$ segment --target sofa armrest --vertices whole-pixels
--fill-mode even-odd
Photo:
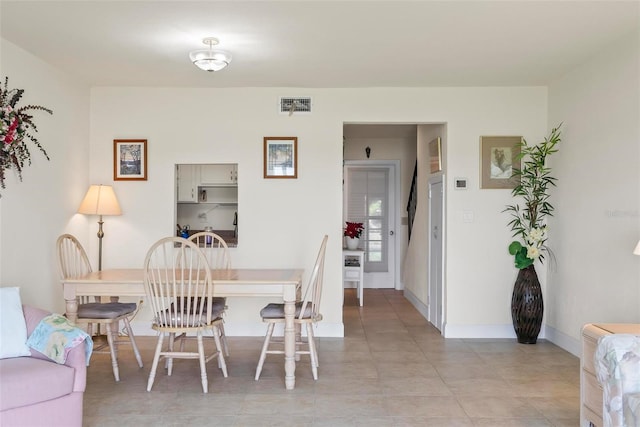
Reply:
[[[65,365],[74,368],[76,372],[74,379],[74,392],[84,392],[86,385],[86,359],[84,345],[78,345],[70,350],[66,360]],[[25,305],[23,305],[23,310],[27,327],[27,335],[30,336],[42,319],[52,313],[45,310]],[[50,361],[51,359],[36,350],[30,349],[31,357],[37,358]]]

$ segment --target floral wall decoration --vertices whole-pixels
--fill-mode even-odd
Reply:
[[[43,111],[53,115],[52,110],[42,106],[34,105],[16,106],[24,93],[24,89],[9,89],[7,76],[3,85],[0,89],[0,187],[5,189],[5,171],[13,168],[22,181],[22,171],[26,163],[31,165],[31,154],[27,142],[31,141],[49,161],[47,153],[41,145],[35,135],[37,128],[33,120],[32,111]]]

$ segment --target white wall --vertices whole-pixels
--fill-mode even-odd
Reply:
[[[104,267],[140,267],[147,249],[155,240],[174,232],[173,166],[177,163],[238,163],[239,189],[240,243],[234,255],[234,266],[278,267],[299,266],[308,269],[313,263],[322,235],[329,234],[324,293],[322,307],[325,320],[319,325],[319,335],[340,334],[342,330],[342,295],[340,257],[342,238],[342,141],[343,123],[447,123],[447,168],[451,176],[468,176],[471,188],[465,192],[452,192],[448,181],[447,223],[448,227],[447,257],[448,321],[452,336],[474,336],[511,326],[510,307],[511,289],[516,273],[507,251],[510,235],[502,209],[511,200],[507,190],[479,190],[479,135],[521,134],[536,141],[546,133],[546,89],[542,87],[525,88],[447,88],[305,89],[304,94],[314,98],[314,114],[288,117],[277,113],[277,98],[283,95],[296,95],[297,89],[265,88],[208,89],[150,88],[92,88],[91,96],[90,182],[112,182],[112,141],[116,138],[146,138],[149,142],[149,180],[145,182],[115,182],[114,187],[122,204],[123,215],[105,220]],[[262,140],[264,136],[298,136],[300,177],[296,180],[266,180],[262,178]],[[227,331],[263,332],[257,313],[263,301],[230,301]],[[474,223],[461,223],[461,210],[473,210]],[[98,250],[92,238],[89,250],[93,260]],[[145,322],[144,312],[136,321]],[[96,225],[90,224],[90,233],[94,233]]]
[[[0,42],[0,74],[4,85],[4,76],[9,76],[9,88],[26,89],[19,106],[38,104],[53,110],[53,115],[37,111],[33,113],[38,130],[37,137],[51,159],[47,161],[35,146],[30,145],[32,164],[23,170],[23,182],[19,181],[12,171],[7,171],[6,189],[1,190],[0,209],[0,286],[20,286],[22,299],[24,303],[59,312],[64,312],[64,302],[55,264],[55,241],[59,234],[71,232],[77,235],[84,244],[89,239],[88,218],[75,213],[87,188],[88,177],[89,105],[89,88],[66,76],[3,38]]]
[[[428,298],[428,270],[429,248],[429,233],[430,227],[428,222],[429,210],[429,204],[428,193],[430,173],[429,142],[437,137],[441,137],[441,142],[443,149],[442,173],[446,173],[446,149],[445,125],[419,125],[417,131],[417,164],[418,168],[417,183],[417,200],[416,211],[411,236],[404,260],[403,274],[405,283],[405,295],[426,317],[429,303]]]
[[[545,298],[547,332],[559,345],[579,341],[581,327],[587,323],[640,322],[640,258],[631,254],[640,237],[640,58],[639,33],[634,33],[610,46],[600,54],[555,82],[549,87],[549,126],[564,122],[560,150],[551,161],[559,181],[552,200],[558,214],[550,221],[550,244],[556,254],[557,266],[550,270]]]

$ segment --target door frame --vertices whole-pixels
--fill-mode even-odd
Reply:
[[[445,294],[445,277],[446,255],[446,218],[445,214],[446,204],[446,194],[445,177],[443,173],[431,176],[428,180],[429,201],[428,222],[428,229],[429,233],[428,242],[428,275],[427,279],[428,297],[429,306],[428,311],[428,320],[444,335],[446,313]],[[431,192],[433,184],[440,183],[442,187],[441,206],[440,214],[441,218],[441,248],[440,271],[440,286],[437,293],[440,298],[435,301],[432,294],[431,269],[433,261],[432,256],[433,252],[431,235],[433,223],[432,218],[432,206],[433,195]],[[439,319],[431,319],[431,313],[438,313],[437,305],[439,304],[441,308]],[[434,303],[436,306],[435,311],[431,308]]]
[[[394,186],[393,202],[395,206],[394,218],[393,223],[394,253],[389,255],[390,261],[394,262],[394,273],[393,277],[395,290],[403,290],[404,287],[400,279],[400,270],[399,266],[400,254],[400,246],[398,230],[400,230],[400,218],[401,216],[399,211],[401,191],[400,184],[400,160],[345,160],[343,166],[343,218],[345,209],[345,182],[344,171],[347,166],[361,166],[388,167],[390,170],[390,174],[393,178]]]

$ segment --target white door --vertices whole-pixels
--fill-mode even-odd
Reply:
[[[428,262],[429,270],[429,320],[438,330],[442,331],[443,313],[443,243],[444,239],[443,224],[443,200],[444,198],[442,176],[438,176],[429,181],[429,226],[430,230],[429,245],[429,258]]]
[[[344,220],[351,222],[362,222],[365,228],[361,237],[360,248],[365,250],[364,275],[364,288],[396,288],[396,262],[395,227],[396,208],[395,193],[395,180],[396,166],[392,164],[365,164],[355,165],[348,162],[345,166],[344,174],[345,180],[344,203]]]

